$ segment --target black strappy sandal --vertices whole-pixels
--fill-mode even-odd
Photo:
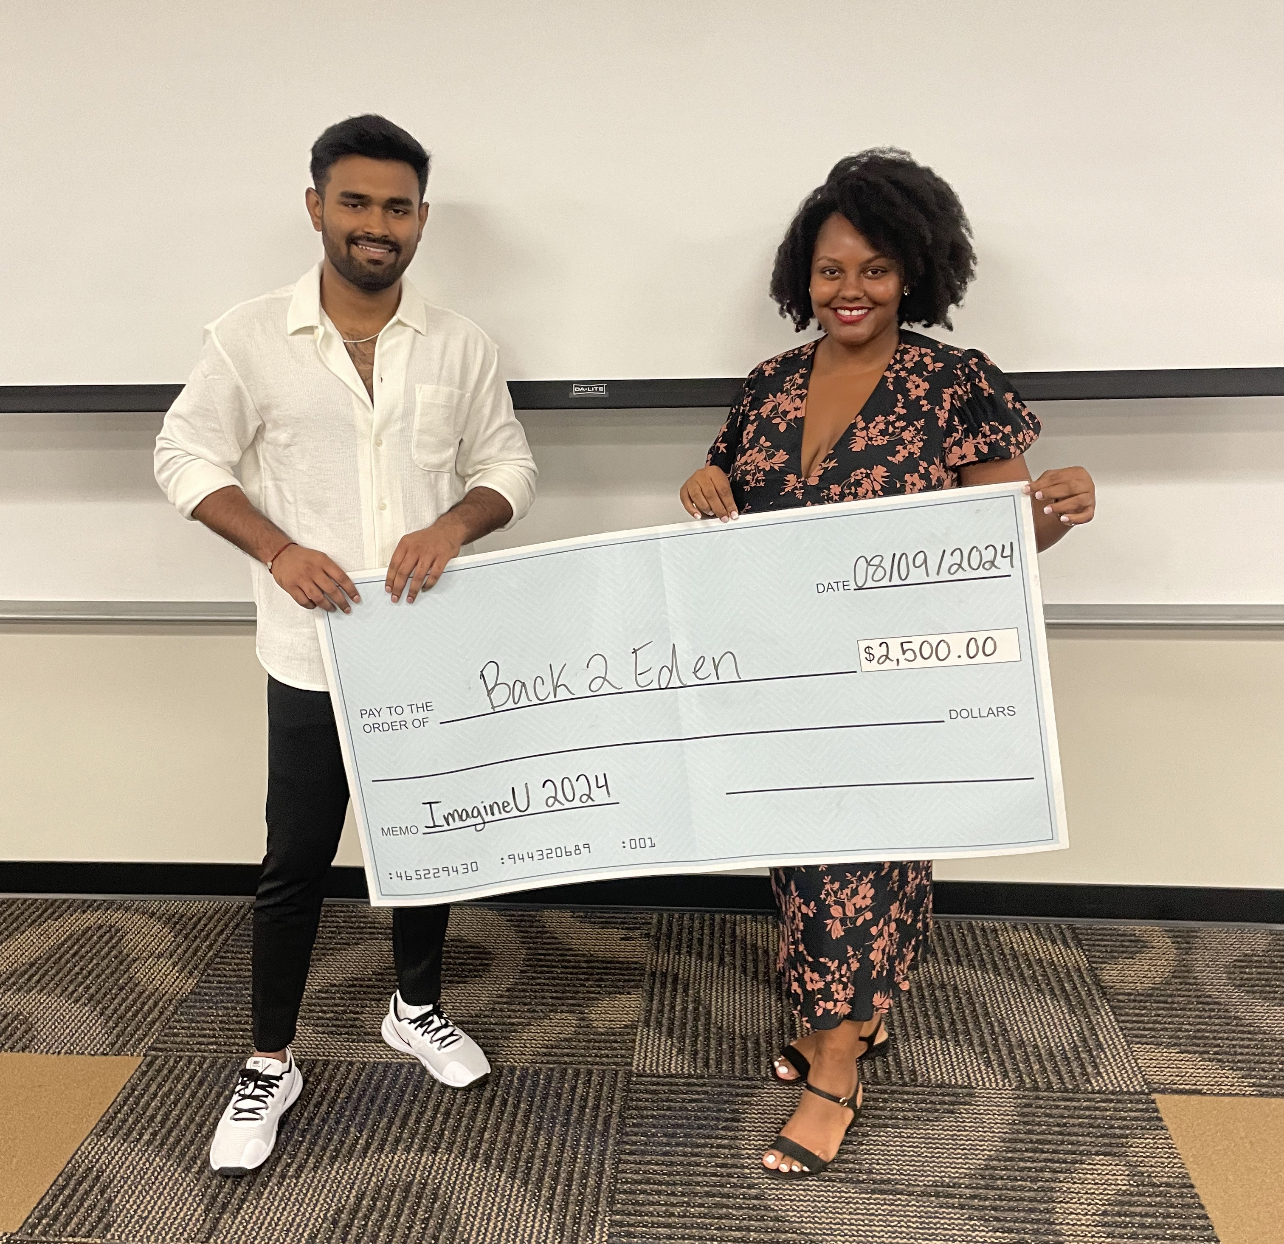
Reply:
[[[800,1163],[801,1170],[785,1170],[781,1166],[771,1167],[763,1166],[764,1172],[777,1178],[794,1179],[817,1175],[823,1172],[835,1159],[824,1160],[814,1153],[782,1134],[778,1134],[770,1147]],[[844,1131],[844,1137],[849,1133],[859,1117],[863,1105],[856,1103],[862,1087],[858,1076],[857,1084],[850,1095],[843,1098],[805,1083],[803,1089],[852,1111],[852,1118]]]
[[[772,1062],[770,1075],[772,1079],[781,1084],[792,1085],[807,1081],[810,1071],[810,1062],[794,1045],[790,1044],[783,1048]],[[881,1021],[878,1029],[873,1035],[874,1040],[866,1042],[866,1047],[858,1057],[857,1062],[867,1059],[884,1058],[888,1056],[891,1037],[887,1030],[885,1021]],[[776,1064],[781,1059],[793,1067],[798,1074],[798,1079],[787,1079],[779,1075]]]

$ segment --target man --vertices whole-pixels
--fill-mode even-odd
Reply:
[[[253,910],[253,1053],[240,1073],[211,1145],[212,1168],[236,1176],[262,1165],[274,1146],[279,1120],[301,1092],[302,1078],[290,1049],[322,907],[323,880],[337,849],[349,796],[312,611],[361,607],[349,570],[388,564],[385,591],[409,606],[465,545],[524,516],[533,498],[536,469],[501,375],[495,346],[475,324],[427,303],[403,277],[423,233],[429,156],[414,138],[382,117],[361,115],[330,127],[313,145],[307,207],[325,255],[296,285],[239,305],[207,328],[200,361],[166,418],[155,449],[156,478],[174,505],[250,555],[258,617],[257,652],[268,680],[269,763],[266,852]],[[393,945],[398,981],[381,1032],[388,1045],[419,1060],[438,1081],[462,1089],[489,1074],[487,1056],[440,1009],[440,972],[449,908],[434,906],[394,910]]]

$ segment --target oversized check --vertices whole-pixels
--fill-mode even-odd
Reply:
[[[564,541],[457,559],[413,605],[390,603],[380,571],[353,575],[363,597],[351,614],[323,613],[318,623],[373,904],[427,904],[583,880],[785,864],[957,857],[1048,850],[1067,845],[1030,502],[1019,485],[1001,485],[749,515],[727,524],[706,521]]]

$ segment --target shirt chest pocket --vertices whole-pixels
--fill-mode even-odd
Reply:
[[[467,392],[443,386],[419,384],[415,386],[415,407],[411,441],[411,457],[416,466],[425,471],[452,472],[455,468],[469,396]]]

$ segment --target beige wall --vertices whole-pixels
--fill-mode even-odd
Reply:
[[[0,858],[37,860],[252,861],[262,856],[266,772],[265,676],[255,657],[252,626],[92,626],[0,627]]]
[[[0,629],[0,783],[0,859],[250,862],[262,856],[264,775],[264,683],[249,627],[8,626]],[[1284,853],[1280,849],[1281,810],[1284,806],[1284,634],[1064,632],[1052,636],[1051,659],[1073,847],[1061,853],[949,863],[938,872],[941,877],[1003,880],[1284,887]],[[360,863],[350,830],[341,849],[341,863]]]
[[[1265,887],[1284,887],[1284,851],[1280,850],[1284,788],[1284,633],[1261,632],[1228,637],[1210,632],[1128,634],[1117,632],[1053,633],[1050,653],[1071,843],[1070,850],[1058,854],[950,862],[939,870],[940,877],[994,880]]]

